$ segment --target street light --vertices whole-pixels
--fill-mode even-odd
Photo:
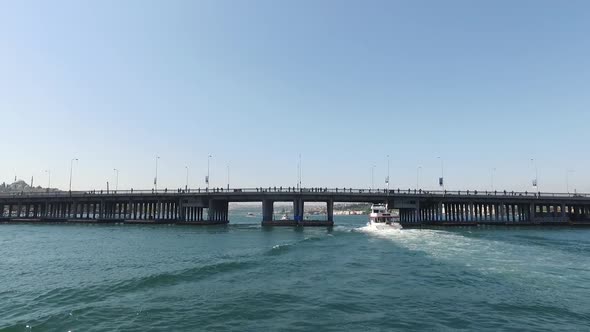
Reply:
[[[210,158],[212,158],[212,155],[208,155],[207,162],[207,170],[206,185],[207,191],[209,190],[210,178]]]
[[[444,172],[443,159],[439,156],[438,155],[437,159],[440,159],[441,172],[441,176],[439,180],[439,186],[444,190],[445,187],[444,182]]]
[[[119,170],[115,168],[113,169],[116,173],[116,180],[115,185],[116,183],[115,190],[116,191],[118,191],[119,174]]]
[[[185,166],[186,171],[186,175],[185,190],[186,191],[188,190],[188,186],[189,172],[189,167],[187,166]]]
[[[422,168],[422,166],[418,166],[417,168],[416,183],[416,189],[419,189],[420,172]]]
[[[530,159],[534,167],[535,171],[535,178],[533,182],[533,188],[534,186],[539,193],[540,191],[538,184],[538,170],[536,162],[537,161],[533,158]]]
[[[389,194],[390,176],[390,157],[391,156],[387,155],[387,175],[385,181],[385,182],[387,185],[387,193]]]
[[[157,193],[157,187],[158,169],[158,161],[160,158],[160,157],[156,155],[155,160],[155,170],[154,187],[154,188]]]
[[[227,189],[229,192],[230,184],[230,166],[228,162],[227,167]]]
[[[570,193],[569,188],[569,175],[570,173],[574,173],[576,171],[574,170],[567,170],[566,173],[566,189],[568,194]]]
[[[371,170],[371,189],[370,187],[371,191],[374,187],[374,170],[376,166],[377,165],[372,165]]]
[[[491,191],[494,191],[494,176],[496,169],[497,168],[492,168],[490,172],[491,172]]]
[[[46,170],[43,172],[48,173],[48,184],[47,189],[51,188],[50,187],[51,181],[51,170]]]
[[[71,193],[72,183],[72,176],[73,170],[72,172],[73,167],[73,163],[74,161],[78,161],[78,159],[77,158],[73,158],[72,160],[71,158],[70,171],[69,186],[69,190]]]
[[[301,181],[302,173],[302,167],[301,158],[301,154],[300,152],[298,156],[297,171],[297,191],[301,191],[302,187],[302,179]]]

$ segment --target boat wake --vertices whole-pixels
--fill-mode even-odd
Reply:
[[[368,225],[354,229],[354,231],[356,231],[376,236],[381,237],[399,236],[401,233],[407,231],[400,228],[390,227],[378,227],[373,224],[368,224]]]
[[[557,282],[562,277],[562,272],[579,265],[580,263],[567,258],[569,254],[559,250],[545,250],[543,255],[539,255],[538,247],[520,243],[515,243],[494,239],[485,239],[472,236],[470,232],[462,233],[443,230],[425,229],[404,229],[400,230],[394,229],[389,230],[377,229],[367,226],[355,228],[353,231],[367,234],[371,237],[390,241],[396,246],[415,252],[420,252],[434,259],[471,268],[476,270],[483,274],[498,274],[517,275],[524,280],[532,276],[531,271],[543,276],[544,280]]]

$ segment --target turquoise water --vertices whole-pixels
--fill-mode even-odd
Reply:
[[[364,216],[337,217],[334,229],[260,228],[258,219],[233,215],[231,225],[224,227],[147,226],[133,225],[0,225],[0,331],[158,331],[233,330],[250,331],[291,330],[295,331],[468,330],[590,331],[590,229],[471,228],[432,230],[404,230],[400,232],[369,232],[362,229]]]

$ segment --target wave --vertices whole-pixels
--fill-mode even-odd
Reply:
[[[286,253],[292,250],[297,246],[304,243],[311,242],[321,241],[326,238],[330,238],[330,234],[326,234],[325,236],[314,236],[306,237],[303,239],[296,241],[273,245],[271,249],[266,253],[268,256],[272,256],[281,255]]]
[[[89,302],[102,300],[111,296],[119,296],[124,293],[136,292],[141,290],[174,285],[187,282],[205,279],[217,275],[251,268],[259,264],[254,261],[226,261],[217,263],[194,267],[174,272],[168,272],[133,278],[120,281],[115,283],[91,285],[86,287],[76,288],[57,288],[40,295],[33,299],[34,305],[57,304],[64,305],[75,304],[82,298]]]
[[[542,248],[538,246],[532,246],[528,243],[508,242],[499,239],[476,236],[478,231],[421,229],[383,230],[378,230],[368,227],[360,227],[353,230],[377,238],[390,241],[395,245],[404,249],[425,254],[433,259],[463,266],[483,274],[495,274],[512,275],[523,280],[530,279],[539,279],[548,284],[552,281],[557,282],[563,277],[563,271],[575,269],[585,265],[587,261],[584,255],[578,255],[562,251],[554,246]],[[568,279],[575,280],[581,284],[590,274],[581,272],[576,275],[569,275]]]

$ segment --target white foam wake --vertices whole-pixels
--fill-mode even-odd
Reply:
[[[581,264],[580,262],[572,259],[566,253],[552,248],[531,246],[524,243],[513,243],[496,239],[472,237],[468,235],[452,231],[425,229],[380,230],[367,226],[355,228],[355,231],[362,232],[370,236],[391,241],[396,245],[409,250],[423,253],[437,260],[446,261],[472,268],[484,273],[503,274],[518,274],[524,280],[529,278],[536,274],[542,274],[546,280],[553,280],[560,277],[556,271],[564,271]],[[590,271],[585,274],[590,275]]]

